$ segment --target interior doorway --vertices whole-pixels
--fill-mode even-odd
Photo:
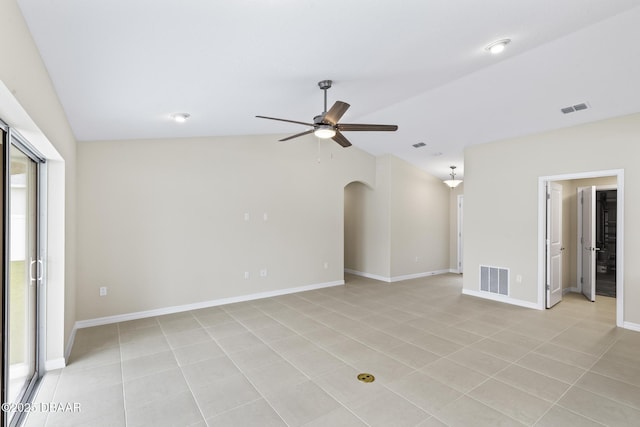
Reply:
[[[617,211],[617,188],[603,188],[599,186],[596,189],[596,245],[600,248],[597,254],[596,263],[596,268],[595,291],[596,295],[611,297],[616,298],[616,267]]]
[[[548,239],[548,229],[554,226],[548,214],[548,187],[554,182],[565,186],[563,204],[567,213],[562,215],[565,225],[567,216],[572,217],[570,227],[563,227],[563,246],[567,249],[563,263],[566,266],[558,276],[564,293],[571,292],[583,292],[581,277],[583,258],[583,249],[587,248],[593,252],[593,278],[597,276],[598,259],[601,263],[607,262],[616,263],[612,270],[607,270],[608,275],[615,275],[615,287],[616,326],[624,327],[624,256],[623,252],[624,224],[624,170],[610,170],[539,177],[539,220],[538,227],[539,243],[538,272],[539,296],[538,305],[543,310],[547,305],[547,287],[550,283],[551,264],[549,263],[550,243]],[[602,190],[616,189],[615,198],[616,208],[614,213],[608,205],[608,220],[610,227],[606,231],[610,235],[615,224],[615,238],[609,237],[608,246],[615,246],[614,255],[611,259],[608,254],[599,255],[597,239],[601,239],[605,228],[596,228],[594,219],[594,243],[583,245],[580,240],[582,237],[580,231],[582,224],[575,224],[577,213],[580,207],[577,188],[595,184],[591,183],[605,181],[614,188],[602,188]],[[596,213],[595,202],[597,197],[594,192],[594,214]],[[610,193],[606,197],[613,197]],[[614,202],[610,200],[610,205]]]

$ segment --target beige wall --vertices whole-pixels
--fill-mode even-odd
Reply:
[[[279,143],[277,135],[166,140],[94,142],[78,144],[78,319],[83,320],[242,296],[343,280],[344,187],[353,180],[373,184],[375,180],[375,158],[356,148],[344,149],[331,141],[323,141],[319,162],[318,145],[314,137],[302,138],[290,143]],[[108,296],[99,297],[100,286],[108,287]],[[262,269],[267,269],[267,277],[259,277]]]
[[[371,187],[359,182],[354,182],[345,187],[345,268],[351,270],[385,278],[391,278],[390,249],[390,156],[381,156],[376,158],[376,172],[375,187]]]
[[[449,270],[449,203],[450,191],[441,181],[410,164],[393,156],[386,155],[376,158],[376,187],[372,188],[357,183],[349,185],[345,192],[345,264],[346,268],[387,280],[396,280],[402,277]]]
[[[438,179],[396,157],[391,157],[390,229],[391,257],[391,277],[399,277],[427,272],[449,271],[449,203],[450,189]]]
[[[640,157],[640,114],[626,116],[520,138],[469,147],[465,152],[465,266],[464,289],[477,292],[479,279],[478,265],[485,264],[510,268],[512,275],[522,275],[522,283],[511,282],[511,298],[531,303],[538,303],[538,177],[618,169],[624,169],[625,222],[624,239],[625,248],[624,301],[624,321],[640,325],[640,306],[634,303],[640,299],[640,265],[630,262],[640,255],[640,192],[640,171],[637,164]]]
[[[68,340],[75,322],[75,222],[75,188],[76,142],[42,60],[19,10],[14,0],[0,0],[0,49],[2,56],[0,63],[0,79],[13,98],[4,97],[0,110],[3,119],[16,128],[27,137],[42,133],[53,146],[52,150],[41,144],[34,144],[46,155],[53,153],[49,166],[49,251],[47,260],[48,268],[47,340],[46,358],[50,360],[62,357],[65,344]],[[15,109],[9,105],[14,99],[21,107]],[[34,126],[27,125],[21,115],[25,115]]]

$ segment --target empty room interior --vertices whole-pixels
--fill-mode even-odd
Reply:
[[[0,0],[0,121],[2,181],[2,426],[635,426],[640,420],[640,175],[640,54],[640,7],[635,0],[527,0],[378,2],[221,0],[216,2]]]

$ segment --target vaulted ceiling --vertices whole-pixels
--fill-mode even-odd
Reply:
[[[260,134],[274,134],[274,139],[306,130],[298,125],[256,119],[255,115],[275,116],[307,122],[322,111],[323,99],[316,82],[331,78],[335,84],[328,94],[329,106],[338,99],[352,104],[342,122],[365,122],[400,125],[396,133],[348,133],[354,145],[373,154],[392,153],[439,177],[446,177],[452,163],[463,173],[463,149],[469,145],[538,132],[640,111],[639,87],[640,63],[640,7],[637,0],[456,0],[348,0],[155,0],[63,1],[17,0],[42,56],[78,141],[121,139]],[[512,40],[501,55],[490,55],[484,46],[503,37]],[[174,112],[188,112],[192,117],[182,125],[169,120]],[[586,102],[587,109],[564,115],[560,108]],[[313,143],[313,136],[284,143]],[[411,146],[419,142],[427,144],[418,150]]]

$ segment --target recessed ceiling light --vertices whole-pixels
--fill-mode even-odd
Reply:
[[[444,154],[441,152],[435,152],[431,154],[433,155],[432,156],[436,157],[441,156]]]
[[[182,123],[186,122],[186,120],[190,118],[190,114],[186,113],[174,113],[169,117],[177,123]]]
[[[505,49],[506,45],[510,43],[512,41],[509,39],[502,39],[493,42],[485,47],[485,50],[488,51],[493,54],[499,54]]]

